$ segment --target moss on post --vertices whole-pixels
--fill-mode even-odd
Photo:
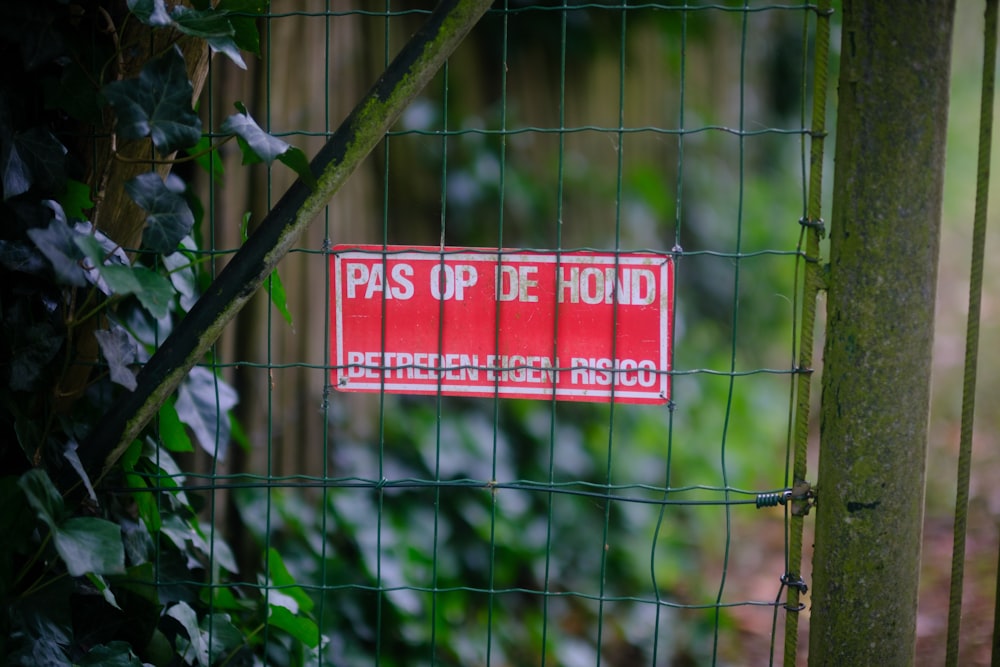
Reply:
[[[954,0],[889,0],[877,2],[845,0],[831,238],[831,263],[821,417],[821,445],[810,636],[810,665],[910,665],[914,663],[916,615],[935,299]]]

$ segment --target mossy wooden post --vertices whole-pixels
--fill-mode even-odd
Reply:
[[[840,82],[831,234],[827,337],[824,356],[821,436],[809,656],[810,666],[913,665],[923,503],[936,274],[937,270],[954,0],[844,0]]]

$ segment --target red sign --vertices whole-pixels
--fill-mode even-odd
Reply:
[[[646,252],[612,253],[586,251],[540,252],[491,249],[339,245],[332,253],[334,356],[333,384],[338,390],[544,399],[663,404],[670,395],[669,359],[673,301],[673,265],[670,256]]]

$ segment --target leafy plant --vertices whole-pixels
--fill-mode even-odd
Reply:
[[[182,487],[184,479],[172,455],[199,446],[218,459],[225,457],[236,394],[209,366],[196,368],[160,411],[160,428],[137,439],[119,462],[105,472],[87,468],[79,445],[117,397],[136,388],[136,365],[147,359],[196,299],[207,278],[195,234],[199,204],[185,180],[170,170],[181,150],[222,178],[209,136],[238,139],[246,163],[282,161],[308,181],[312,178],[303,152],[261,130],[243,105],[214,133],[206,133],[192,103],[203,76],[198,74],[210,52],[219,52],[241,68],[244,53],[258,54],[257,18],[267,10],[266,0],[199,0],[170,7],[162,0],[131,0],[127,2],[46,0],[32,3],[5,3],[0,12],[6,78],[0,85],[0,441],[3,549],[0,553],[0,654],[11,664],[305,664],[322,644],[306,597],[295,586],[276,551],[267,555],[267,570],[254,585],[217,587],[237,575],[235,560],[224,540],[199,524],[199,502]],[[282,296],[276,275],[271,294]]]

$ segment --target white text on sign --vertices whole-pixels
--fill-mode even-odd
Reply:
[[[555,294],[559,303],[647,305],[656,301],[656,275],[652,270],[644,268],[631,268],[560,266]],[[396,263],[390,268],[388,281],[384,276],[386,268],[381,264],[345,263],[347,298],[379,298],[407,300],[415,296],[414,267],[406,263]],[[524,265],[518,266],[502,265],[496,268],[496,301],[538,302],[539,296],[538,266]],[[435,299],[463,301],[468,289],[478,283],[478,268],[472,265],[438,265],[431,266],[428,294]]]
[[[522,382],[536,384],[558,384],[563,372],[558,359],[542,356],[502,355],[485,355],[481,365],[480,354],[446,354],[430,353],[349,351],[347,355],[347,378],[352,379],[389,379],[463,381],[479,381],[481,372],[486,382]],[[569,367],[570,384],[584,386],[590,385],[632,387],[654,387],[658,380],[655,360],[645,360],[573,357]]]
[[[557,252],[393,246],[336,246],[331,255],[332,329],[335,333],[333,385],[343,391],[383,392],[661,404],[669,400],[671,327],[673,300],[673,263],[670,253],[567,250]]]

